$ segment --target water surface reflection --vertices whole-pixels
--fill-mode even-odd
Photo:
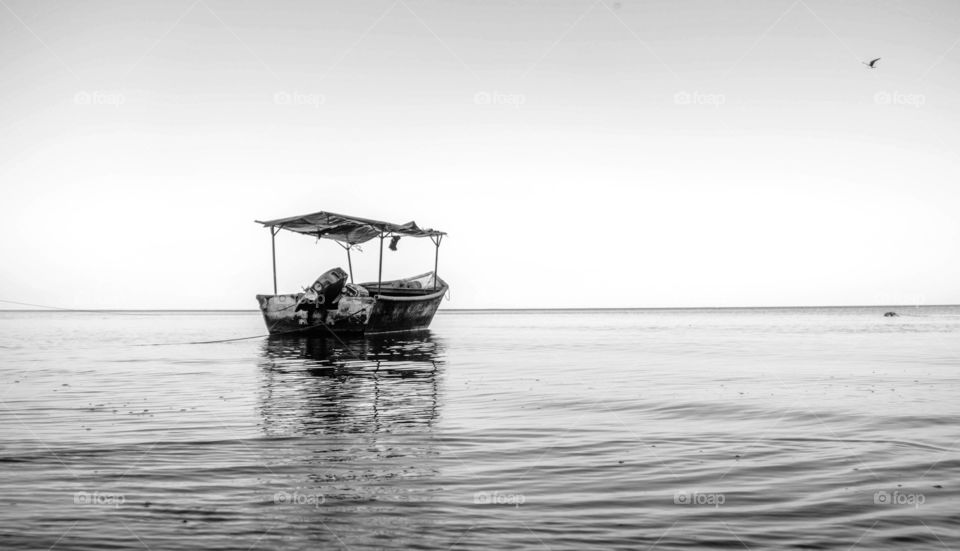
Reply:
[[[374,433],[408,431],[430,431],[438,416],[440,382],[444,361],[444,344],[428,331],[409,334],[371,336],[349,339],[331,337],[298,337],[282,336],[267,338],[262,347],[260,357],[263,378],[260,405],[265,431],[269,436],[351,433]]]

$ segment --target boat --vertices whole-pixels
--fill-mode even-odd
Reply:
[[[371,334],[427,329],[450,286],[437,275],[439,248],[445,232],[421,228],[414,222],[399,224],[321,211],[314,213],[266,221],[255,221],[270,230],[273,273],[273,294],[256,296],[269,334]],[[277,294],[276,237],[281,230],[334,241],[346,251],[349,272],[337,266],[319,276],[312,285],[297,293]],[[396,280],[383,281],[383,240],[390,239],[390,248],[394,250],[401,237],[429,238],[436,246],[434,271]],[[351,249],[375,239],[379,239],[379,259],[378,278],[376,282],[354,284]]]

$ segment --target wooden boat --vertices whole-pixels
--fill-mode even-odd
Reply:
[[[398,224],[326,212],[315,213],[274,220],[256,222],[271,230],[274,294],[256,296],[270,334],[360,334],[418,330],[428,328],[449,286],[437,274],[439,246],[446,233],[430,229],[421,229],[413,222]],[[333,240],[346,250],[349,273],[338,267],[325,272],[309,287],[300,293],[278,294],[276,272],[276,236],[281,229],[321,239]],[[401,237],[429,237],[436,247],[434,271],[398,280],[382,281],[383,241],[390,237],[392,250]],[[379,238],[380,253],[378,281],[354,284],[351,254],[352,247]]]

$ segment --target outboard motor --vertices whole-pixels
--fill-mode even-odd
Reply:
[[[313,316],[316,311],[324,311],[337,308],[337,303],[348,277],[347,273],[342,268],[336,267],[319,276],[313,284],[304,291],[296,306],[295,311],[307,311],[309,323],[313,324]]]

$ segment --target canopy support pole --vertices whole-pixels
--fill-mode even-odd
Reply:
[[[271,247],[272,261],[273,283],[273,287],[274,295],[277,296],[277,278],[276,265],[275,242],[275,235],[279,232],[279,228],[276,229],[273,227],[270,228],[271,236]]]
[[[382,282],[382,275],[383,253],[383,245],[384,235],[382,232],[380,235],[379,259],[378,282],[378,295],[381,294]]]
[[[351,250],[351,245],[345,245],[337,240],[336,243],[346,250],[347,255],[348,259],[348,263],[349,275],[351,284],[354,283],[352,268],[352,262],[350,248]]]
[[[348,266],[351,284],[353,284],[354,280],[352,268],[352,262],[350,249],[349,245],[346,249],[348,260]]]
[[[442,239],[442,235],[440,235],[435,238],[431,237],[431,239],[435,245],[435,256],[434,279],[434,283],[433,288],[436,289],[438,285],[438,263],[439,249],[440,243]]]

